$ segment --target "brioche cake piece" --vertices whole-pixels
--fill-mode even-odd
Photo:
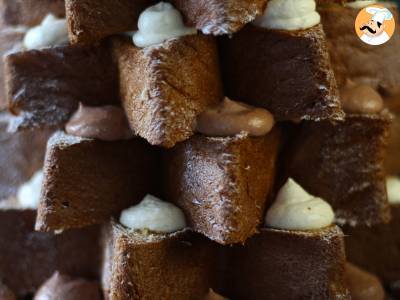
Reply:
[[[289,300],[306,299],[351,299],[344,281],[345,259],[343,234],[339,227],[333,225],[334,214],[330,206],[323,200],[306,193],[294,180],[289,180],[280,190],[276,200],[266,214],[266,227],[260,228],[260,233],[251,238],[243,245],[235,245],[231,251],[226,275],[227,280],[224,293],[231,299],[265,299],[276,300],[285,299]]]
[[[177,145],[166,153],[164,159],[165,170],[164,181],[165,192],[169,201],[173,202],[183,210],[188,219],[188,225],[196,231],[221,244],[229,244],[243,242],[257,231],[257,227],[261,221],[268,198],[273,186],[275,175],[275,164],[279,150],[280,142],[280,132],[279,128],[272,129],[274,123],[273,116],[267,111],[263,109],[258,109],[225,98],[222,103],[207,110],[198,117],[196,131],[203,134],[198,134],[186,141]]]
[[[44,179],[41,200],[39,207],[36,229],[42,231],[56,230],[72,228],[79,228],[103,222],[114,214],[140,200],[146,193],[151,192],[158,185],[157,174],[157,154],[144,140],[137,138],[132,138],[123,110],[118,107],[109,106],[97,107],[87,107],[81,106],[66,125],[66,132],[62,131],[57,132],[49,139],[44,168]]]
[[[120,0],[111,2],[104,0],[66,0],[66,12],[69,24],[70,39],[72,43],[95,43],[108,36],[137,29],[137,22],[140,12],[146,7],[156,2],[152,0]],[[205,34],[217,35],[234,33],[243,27],[246,23],[250,22],[263,13],[268,0],[234,0],[222,1],[224,0],[201,1],[189,0],[191,1],[173,0],[172,2],[183,14],[187,23],[201,31]]]
[[[396,31],[389,42],[377,47],[372,47],[367,44],[362,42],[354,32],[354,24],[356,17],[360,10],[360,7],[353,8],[348,6],[344,7],[339,5],[332,5],[328,6],[320,6],[319,11],[326,35],[328,47],[337,83],[341,87],[346,84],[347,79],[351,79],[357,83],[367,84],[377,89],[388,90],[398,88],[400,96],[400,61],[397,54],[400,47],[400,33]],[[397,9],[394,3],[386,2],[378,3],[384,5],[390,9],[397,23],[398,19]]]
[[[103,45],[95,46],[69,46],[66,23],[66,19],[58,19],[48,14],[41,24],[28,30],[24,37],[23,46],[23,51],[10,54],[5,57],[5,73],[7,96],[10,111],[14,114],[19,116],[19,123],[16,123],[16,129],[23,128],[48,127],[59,126],[66,122],[72,113],[77,109],[79,101],[93,105],[102,105],[118,102],[117,74],[107,47]]]
[[[101,105],[117,103],[118,99],[114,73],[111,62],[105,48],[99,47],[95,48],[82,46],[65,46],[40,50],[33,50],[10,54],[5,58],[6,68],[6,80],[10,110],[13,114],[18,115],[19,119],[16,129],[59,126],[66,122],[77,108],[80,101],[89,105]]]
[[[91,44],[99,41],[108,36],[137,29],[137,22],[140,12],[155,1],[149,0],[119,0],[115,1],[103,0],[66,0],[65,3],[69,29],[69,35],[71,43]]]
[[[315,4],[312,0],[305,10],[298,9],[304,16],[295,15],[291,16],[290,12],[295,12],[297,5],[302,6],[302,1],[291,1],[280,0],[269,2],[264,15],[230,38],[225,38],[221,43],[221,58],[224,83],[228,96],[270,110],[278,121],[289,120],[294,121],[307,120],[342,119],[344,115],[341,109],[334,76],[330,63],[324,34],[318,13],[312,9]],[[303,24],[298,20],[304,20]]]
[[[167,3],[160,3],[145,10],[141,15],[145,22],[153,22],[151,28],[140,27],[133,37],[134,42],[137,46],[133,45],[131,41],[125,38],[114,38],[113,43],[113,53],[119,69],[120,89],[121,100],[129,119],[131,127],[140,136],[148,140],[150,144],[166,147],[173,147],[176,143],[188,139],[193,133],[193,129],[196,116],[209,106],[218,102],[222,99],[222,89],[219,75],[218,56],[214,38],[197,34],[195,29],[184,27],[182,23],[178,24],[170,32],[161,27],[163,18],[179,23],[175,18],[180,13]]]
[[[172,0],[172,2],[183,14],[188,24],[195,27],[205,34],[218,35],[226,34],[230,35],[237,32],[245,25],[253,20],[264,12],[266,6],[267,0],[185,0]]]
[[[120,88],[121,100],[129,119],[131,126],[135,132],[152,144],[170,148],[178,142],[185,140],[192,135],[195,118],[200,113],[209,105],[217,103],[221,98],[221,91],[215,42],[212,37],[198,35],[169,40],[158,46],[152,46],[142,49],[133,46],[130,41],[116,38],[113,42],[114,55],[117,61],[119,68]]]
[[[16,26],[21,25],[30,27],[38,25],[45,16],[50,13],[57,17],[62,18],[65,16],[65,7],[64,0],[0,0],[0,26]]]
[[[385,171],[387,175],[400,175],[400,121],[400,94],[394,93],[393,95],[389,94],[384,94],[384,98],[385,104],[389,109],[393,115],[393,120],[391,126],[389,137],[388,148],[387,153],[385,159]]]
[[[51,133],[49,130],[36,130],[20,132],[12,134],[6,131],[12,121],[13,117],[6,112],[0,112],[0,201],[1,201],[15,195],[20,185],[26,181],[39,169],[43,166],[44,155],[46,147],[47,140]]]
[[[349,261],[378,276],[383,282],[387,286],[391,288],[398,288],[400,281],[400,236],[399,232],[400,224],[400,181],[399,177],[391,177],[387,179],[387,186],[392,217],[390,223],[386,224],[382,224],[370,227],[366,226],[356,226],[358,227],[345,226],[343,229],[346,235],[346,251]]]
[[[26,0],[22,1],[8,0],[2,0],[0,3],[0,56],[2,56],[12,52],[21,51],[23,46],[22,41],[29,26],[37,26],[47,14],[52,14],[61,18],[65,16],[64,0]],[[0,59],[0,110],[7,108],[7,99],[4,84],[4,72],[3,59]]]
[[[72,277],[61,273],[56,271],[53,275],[42,284],[38,291],[34,294],[33,300],[49,300],[56,299],[65,300],[63,299],[74,300],[86,299],[89,300],[99,300],[103,299],[100,292],[100,288],[99,284],[95,281],[90,281],[86,279],[77,277]]]
[[[0,279],[17,295],[22,297],[32,293],[56,270],[76,276],[85,276],[89,278],[94,278],[98,277],[99,251],[98,241],[99,227],[89,227],[82,230],[73,230],[57,235],[50,233],[41,233],[34,230],[37,209],[26,207],[24,202],[31,202],[23,197],[18,204],[13,198],[0,203]]]
[[[342,90],[341,97],[343,107],[347,114],[345,122],[332,123],[328,121],[314,123],[305,123],[300,126],[296,137],[287,148],[285,160],[286,169],[285,171],[286,177],[292,177],[310,192],[327,200],[334,208],[338,222],[342,224],[346,223],[352,225],[371,225],[388,222],[390,218],[390,213],[385,185],[384,161],[391,120],[391,116],[383,107],[382,97],[372,88],[365,85],[351,84]]]
[[[111,300],[124,299],[172,299],[170,300],[202,299],[206,296],[212,283],[214,262],[214,247],[212,242],[186,228],[184,215],[177,207],[152,196],[148,195],[141,203],[122,212],[119,222],[112,221],[105,227],[103,239],[105,246],[105,252],[103,266],[103,290],[106,298]]]
[[[22,40],[26,32],[26,28],[19,26],[0,26],[0,110],[5,110],[8,106],[5,88],[4,81],[4,69],[3,56],[7,54],[12,52],[19,51],[22,47]]]

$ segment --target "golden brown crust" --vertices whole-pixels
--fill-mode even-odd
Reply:
[[[233,248],[229,258],[226,274],[227,281],[224,294],[231,299],[252,299],[256,300],[261,299],[279,300],[284,299],[290,300],[307,299],[330,299],[334,300],[345,299],[351,299],[344,282],[344,269],[345,259],[343,233],[336,225],[327,228],[314,231],[290,231],[262,228],[259,234],[250,239],[244,246],[238,245]]]
[[[287,146],[287,150],[285,154],[286,176],[294,179],[310,193],[323,198],[333,206],[338,221],[352,225],[363,224],[370,225],[388,222],[390,218],[390,213],[387,198],[384,169],[383,165],[388,138],[391,117],[386,111],[378,115],[348,115],[344,122],[331,123],[327,121],[315,123],[311,122],[302,124],[292,143]]]
[[[344,114],[341,109],[335,79],[330,63],[323,30],[320,24],[309,29],[300,31],[291,31],[271,30],[251,25],[247,26],[231,38],[223,38],[221,45],[221,59],[223,67],[223,75],[227,96],[233,99],[249,103],[253,105],[263,107],[272,112],[277,120],[297,120],[302,119],[306,120],[343,119]]]
[[[65,17],[65,9],[64,0],[0,0],[0,25],[4,25],[13,26],[22,25],[26,26],[31,27],[38,25],[47,14],[51,13],[57,17]]]
[[[218,55],[214,38],[198,34],[168,40],[161,44],[147,47],[142,49],[133,46],[132,42],[116,37],[113,42],[113,54],[119,68],[120,90],[121,100],[133,130],[152,144],[167,147],[173,147],[176,143],[188,139],[193,133],[194,123],[197,115],[206,109],[206,107],[222,100],[222,90],[219,73]]]
[[[219,35],[228,34],[232,34],[240,30],[243,26],[252,21],[259,15],[262,15],[265,9],[268,0],[173,0],[172,2],[176,8],[180,10],[184,16],[187,23],[201,31],[205,34]]]
[[[89,44],[97,42],[108,36],[137,29],[137,21],[140,13],[154,1],[150,0],[115,0],[111,1],[107,0],[66,0],[66,12],[69,28],[69,32],[71,43],[76,43]]]
[[[280,144],[280,129],[276,129],[266,136],[256,138],[244,136],[221,138],[214,138],[197,135],[185,142],[178,145],[168,153],[165,158],[166,172],[164,180],[167,199],[177,204],[185,212],[189,225],[196,231],[221,244],[243,243],[251,236],[257,232],[257,226],[261,223],[268,198],[272,189],[275,177],[275,165]]]
[[[160,299],[182,300],[191,299],[202,299],[207,293],[212,283],[214,262],[214,246],[209,240],[195,233],[185,230],[171,234],[155,234],[159,237],[147,238],[139,233],[133,233],[120,225],[111,222],[105,230],[105,241],[111,248],[109,265],[110,269],[109,285],[105,291],[109,300],[141,299],[145,300]]]
[[[157,155],[146,142],[140,139],[124,140],[112,142],[107,142],[70,136],[63,133],[58,132],[49,139],[44,168],[44,178],[41,201],[39,206],[36,229],[42,231],[56,230],[72,228],[81,228],[89,225],[102,223],[112,215],[139,201],[148,193],[153,193],[158,182],[156,177],[157,161]]]

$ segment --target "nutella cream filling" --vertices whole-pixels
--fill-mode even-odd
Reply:
[[[308,193],[298,184],[293,179],[289,179],[280,190],[274,203],[266,214],[265,223],[269,227],[286,230],[311,230],[320,229],[331,225],[334,220],[334,213],[331,206],[327,202],[320,198],[313,196]]]
[[[19,205],[22,209],[37,209],[40,201],[41,193],[41,189],[44,176],[42,170],[35,173],[30,180],[20,186],[17,192],[17,198]]]
[[[208,136],[233,136],[242,132],[247,133],[251,136],[263,136],[270,132],[274,125],[274,116],[268,111],[261,108],[256,108],[243,103],[230,100],[226,97],[219,105],[209,108],[197,117],[196,127],[196,131]]]
[[[74,114],[66,125],[65,130],[68,134],[81,137],[97,139],[105,141],[113,141],[133,138],[133,134],[130,128],[125,114],[122,108],[115,106],[90,107],[80,104],[79,109]]]
[[[382,98],[378,92],[370,86],[366,85],[360,85],[352,83],[349,83],[346,87],[341,90],[340,94],[342,106],[343,110],[347,113],[368,114],[374,114],[378,113],[382,111],[384,107],[384,103]]]
[[[197,34],[196,28],[186,27],[183,22],[182,16],[178,10],[173,7],[170,3],[164,2],[159,3],[149,7],[141,13],[138,22],[138,30],[133,35],[133,43],[138,47],[145,47],[161,43],[169,39],[189,35]]]
[[[41,286],[34,296],[33,300],[74,300],[81,299],[100,300],[101,298],[100,290],[98,284],[94,282],[79,278],[72,278],[57,272]]]
[[[57,19],[53,14],[48,14],[43,20],[41,24],[28,30],[24,38],[23,43],[24,47],[28,50],[35,49],[39,49],[47,47],[51,47],[61,45],[68,44],[69,41],[68,36],[68,32],[67,23],[66,19]]]
[[[184,214],[180,208],[171,203],[163,201],[158,198],[148,194],[140,203],[122,211],[120,218],[120,223],[125,226],[131,229],[136,230],[150,231],[158,233],[172,233],[186,228],[186,222]]]
[[[254,25],[270,29],[285,30],[301,30],[310,28],[320,23],[320,16],[316,9],[316,2],[313,0],[270,0],[268,3],[264,14],[256,19],[253,23]]]
[[[345,280],[350,292],[352,300],[385,300],[385,292],[383,287],[379,279],[374,275],[365,271],[350,263],[346,263],[345,270]]]

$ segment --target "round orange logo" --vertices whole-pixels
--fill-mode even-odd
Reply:
[[[389,41],[393,35],[395,30],[395,21],[393,15],[390,10],[385,7],[381,5],[374,4],[364,8],[359,13],[356,19],[355,24],[355,29],[357,34],[362,41],[367,44],[372,45],[381,45]]]

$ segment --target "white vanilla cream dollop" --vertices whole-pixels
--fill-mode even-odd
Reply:
[[[389,203],[394,204],[399,204],[400,202],[400,178],[398,177],[391,176],[386,178],[386,183],[388,198]]]
[[[356,0],[358,1],[350,2],[345,4],[346,7],[350,7],[355,9],[359,9],[364,8],[368,6],[376,3],[378,1],[368,0]]]
[[[57,19],[53,14],[48,14],[43,20],[41,24],[28,30],[24,38],[23,43],[25,48],[29,50],[32,49],[37,49],[54,46],[66,44],[68,43],[68,32],[67,23],[66,19]]]
[[[279,229],[290,230],[310,230],[323,228],[332,224],[334,220],[334,213],[330,205],[321,198],[315,197],[306,192],[303,188],[292,179],[289,179],[280,190],[274,203],[267,213],[265,221],[267,226]]]
[[[17,199],[19,204],[21,208],[28,209],[37,209],[40,200],[42,183],[43,181],[43,171],[38,171],[33,175],[31,179],[20,186],[17,192]]]
[[[316,9],[316,2],[313,0],[270,0],[265,11],[263,16],[258,17],[253,23],[258,26],[270,29],[287,30],[300,30],[310,28],[320,23],[320,16]]]
[[[151,195],[147,195],[139,204],[122,211],[120,218],[120,223],[129,228],[136,230],[148,230],[160,233],[170,233],[178,231],[186,227],[185,217],[181,209],[171,203],[163,201]]]
[[[197,30],[194,28],[185,27],[182,17],[179,11],[173,7],[170,3],[161,2],[153,6],[149,7],[141,13],[138,23],[138,30],[133,35],[133,42],[138,47],[146,47],[152,45],[161,43],[168,39],[188,35],[196,34]]]

